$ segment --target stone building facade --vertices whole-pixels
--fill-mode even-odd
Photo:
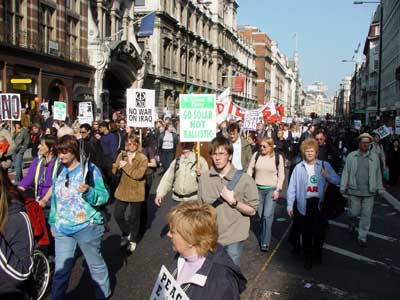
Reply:
[[[70,116],[74,116],[74,111],[77,107],[76,102],[82,100],[92,101],[93,97],[92,91],[94,70],[89,64],[88,57],[87,22],[88,0],[6,0],[0,2],[0,91],[10,93],[20,93],[23,104],[48,100],[50,107],[54,101],[64,101],[68,103],[68,111]],[[25,79],[27,83],[19,84],[12,84],[11,79]]]
[[[210,1],[197,1],[147,0],[145,1],[136,1],[135,12],[138,17],[144,16],[152,11],[156,12],[154,31],[152,35],[148,37],[138,38],[138,42],[144,54],[146,67],[146,76],[143,84],[145,88],[156,89],[156,105],[160,112],[163,107],[168,107],[171,112],[175,110],[179,93],[218,93],[228,87],[232,87],[235,76],[242,76],[246,78],[244,92],[231,94],[234,102],[241,103],[255,102],[255,86],[256,82],[255,53],[253,49],[238,37],[236,19],[238,6],[237,2],[232,0]]]

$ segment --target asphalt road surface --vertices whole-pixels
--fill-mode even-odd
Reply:
[[[255,234],[251,231],[249,240],[245,244],[245,250],[242,256],[241,267],[248,280],[248,286],[241,299],[256,300],[278,299],[287,300],[317,299],[321,300],[348,299],[357,300],[389,299],[400,300],[400,212],[384,199],[377,199],[375,206],[367,248],[360,248],[355,238],[347,228],[345,215],[330,223],[323,254],[323,264],[308,270],[304,270],[302,257],[293,255],[285,235],[291,222],[286,212],[286,201],[282,197],[276,207],[273,229],[273,241],[269,253],[260,252]],[[160,209],[156,208],[151,200],[148,204],[149,220],[149,228],[140,242],[135,252],[129,255],[119,247],[120,237],[118,228],[112,217],[109,223],[109,231],[104,235],[103,253],[109,268],[113,294],[111,298],[116,300],[129,299],[149,299],[155,281],[161,266],[171,264],[174,255],[169,241],[165,235],[165,217],[173,202],[168,196]],[[92,299],[93,291],[88,270],[83,258],[79,254],[75,263],[66,298],[71,300]],[[154,191],[159,179],[154,182],[152,199],[154,199]],[[112,212],[113,204],[109,204],[108,211]]]

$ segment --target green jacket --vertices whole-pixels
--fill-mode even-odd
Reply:
[[[340,188],[342,192],[347,192],[350,190],[358,190],[357,181],[356,177],[358,165],[358,157],[360,156],[360,152],[357,150],[350,153],[347,157],[345,165],[342,174]],[[382,182],[382,178],[379,158],[373,152],[369,151],[368,155],[369,159],[369,191],[371,194],[382,193],[384,189]]]
[[[252,158],[253,154],[251,146],[244,137],[240,137],[241,139],[241,157],[242,169],[245,173],[248,169],[248,167]]]
[[[162,178],[156,192],[157,196],[164,197],[168,192],[172,190],[173,192],[172,198],[176,201],[180,201],[197,200],[198,181],[198,177],[196,173],[197,162],[197,158],[195,152],[190,152],[188,159],[181,155],[179,162],[179,167],[176,171],[175,164],[176,166],[176,159],[172,162],[170,166]],[[206,172],[209,168],[207,162],[204,158],[200,156],[199,161],[201,167],[202,173]]]

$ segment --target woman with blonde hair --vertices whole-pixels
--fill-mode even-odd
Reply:
[[[195,201],[187,201],[177,206],[170,211],[167,218],[170,229],[168,236],[171,240],[173,248],[178,254],[170,270],[177,282],[183,289],[189,298],[193,300],[208,299],[219,300],[225,299],[236,300],[240,299],[240,293],[244,291],[247,282],[240,270],[233,262],[226,253],[221,245],[217,244],[218,237],[218,233],[216,211],[211,205]]]
[[[303,248],[305,259],[305,269],[311,269],[314,256],[318,264],[322,264],[322,247],[324,242],[326,221],[322,217],[320,213],[321,202],[324,200],[325,187],[328,182],[335,185],[339,184],[340,179],[331,166],[328,161],[321,161],[317,159],[319,147],[317,141],[312,138],[304,140],[301,146],[301,152],[303,156],[303,161],[296,165],[291,176],[287,194],[287,209],[289,216],[294,217],[293,226],[293,238],[291,242],[297,252],[300,248],[300,235],[294,232],[301,233],[303,244]]]
[[[0,299],[29,299],[28,292],[27,282],[32,270],[33,264],[32,256],[34,247],[34,239],[30,222],[27,214],[26,214],[20,193],[15,186],[12,185],[4,171],[0,167]]]
[[[259,192],[259,197],[260,203],[258,207],[258,215],[261,220],[260,241],[260,249],[265,252],[268,251],[271,239],[271,230],[273,222],[276,202],[279,199],[282,189],[285,177],[284,157],[274,150],[275,145],[272,138],[264,137],[261,143],[259,152],[255,153],[251,159],[247,173],[254,178]]]
[[[140,143],[139,137],[131,136],[126,139],[126,151],[121,151],[113,165],[112,171],[114,174],[121,173],[120,180],[114,195],[116,200],[114,211],[114,217],[122,233],[121,242],[121,247],[127,246],[129,251],[132,252],[136,249],[136,245],[139,239],[140,222],[142,206],[145,199],[145,184],[146,180],[145,173],[147,168],[148,160],[146,156],[141,152],[139,151]],[[125,212],[129,205],[130,207],[130,217],[128,223],[125,217]]]

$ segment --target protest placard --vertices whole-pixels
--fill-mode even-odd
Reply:
[[[20,94],[13,94],[1,93],[0,96],[0,119],[3,120],[20,121],[21,119],[21,107]]]
[[[362,126],[361,120],[354,120],[354,127],[356,130],[360,130],[361,128],[361,124]]]
[[[53,108],[53,112],[54,120],[58,120],[65,121],[66,117],[66,103],[64,102],[55,101],[54,104]]]
[[[390,131],[389,128],[388,128],[384,125],[374,130],[373,133],[377,133],[380,137],[380,139],[382,139],[390,135]]]
[[[395,133],[396,135],[400,135],[400,116],[396,116],[395,119]]]
[[[243,130],[252,131],[256,131],[257,129],[257,125],[259,118],[259,112],[256,110],[247,110],[244,117],[243,128]]]
[[[93,114],[92,103],[90,102],[79,102],[79,108],[78,119],[80,124],[82,124],[86,123],[91,125],[93,121]]]
[[[210,94],[180,94],[180,140],[183,142],[202,142],[211,141],[216,135],[216,95]]]
[[[158,277],[151,294],[150,300],[190,300],[189,298],[170,273],[165,266],[162,266],[160,271]]]
[[[289,125],[293,122],[293,117],[287,117],[286,120],[286,124],[290,124]]]
[[[127,89],[127,113],[126,111],[127,119],[127,126],[137,127],[141,128],[148,127],[154,127],[155,115],[155,91],[147,89]]]

